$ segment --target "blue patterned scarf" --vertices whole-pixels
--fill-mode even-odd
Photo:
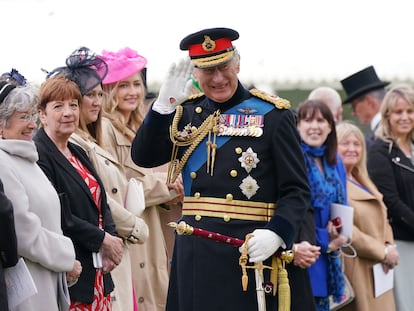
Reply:
[[[304,154],[309,184],[311,191],[311,203],[316,213],[319,210],[326,209],[330,209],[331,203],[345,203],[345,196],[344,189],[339,177],[336,167],[328,165],[324,156],[326,146],[312,147],[303,142],[301,144]],[[333,295],[334,301],[339,302],[344,292],[344,278],[340,259],[336,251],[327,256],[328,257],[329,265],[328,269],[329,273],[328,284],[328,294]],[[322,175],[314,161],[315,157],[321,158],[325,176]]]

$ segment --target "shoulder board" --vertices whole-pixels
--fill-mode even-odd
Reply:
[[[273,104],[279,109],[287,109],[291,108],[290,102],[288,100],[278,97],[280,96],[270,94],[260,90],[254,88],[250,90],[251,95]]]
[[[190,95],[182,104],[184,104],[195,99],[201,98],[201,97],[205,96],[205,94],[201,92],[199,93]]]

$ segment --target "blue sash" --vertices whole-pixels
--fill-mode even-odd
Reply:
[[[207,150],[206,143],[208,137],[205,137],[201,143],[197,146],[189,158],[185,166],[182,171],[183,180],[185,193],[186,196],[190,196],[191,188],[193,179],[189,176],[191,172],[197,172],[204,163],[206,163],[207,157]],[[244,115],[243,113],[238,110],[239,109],[243,110],[247,107],[251,110],[255,110],[255,115],[264,115],[276,107],[273,104],[265,102],[257,97],[252,97],[244,101],[231,108],[223,113],[227,114]],[[218,149],[231,139],[231,136],[217,136],[216,139],[217,149]]]

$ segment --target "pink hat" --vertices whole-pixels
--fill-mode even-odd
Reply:
[[[104,80],[103,79],[103,84],[109,84],[114,83],[129,77],[145,68],[147,62],[146,58],[140,55],[136,51],[127,47],[116,52],[112,52],[105,50],[102,51],[101,58],[107,63],[108,67],[108,72]]]

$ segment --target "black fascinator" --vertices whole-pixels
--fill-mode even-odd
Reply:
[[[89,49],[85,47],[81,47],[73,52],[66,60],[66,67],[59,67],[48,73],[46,79],[62,73],[69,79],[77,84],[80,90],[82,95],[87,94],[103,81],[108,71],[108,67],[105,61],[94,53]]]
[[[18,85],[21,86],[25,86],[27,82],[26,78],[15,69],[13,67],[12,70],[10,72],[6,72],[1,75],[1,78],[13,84],[13,83]]]

